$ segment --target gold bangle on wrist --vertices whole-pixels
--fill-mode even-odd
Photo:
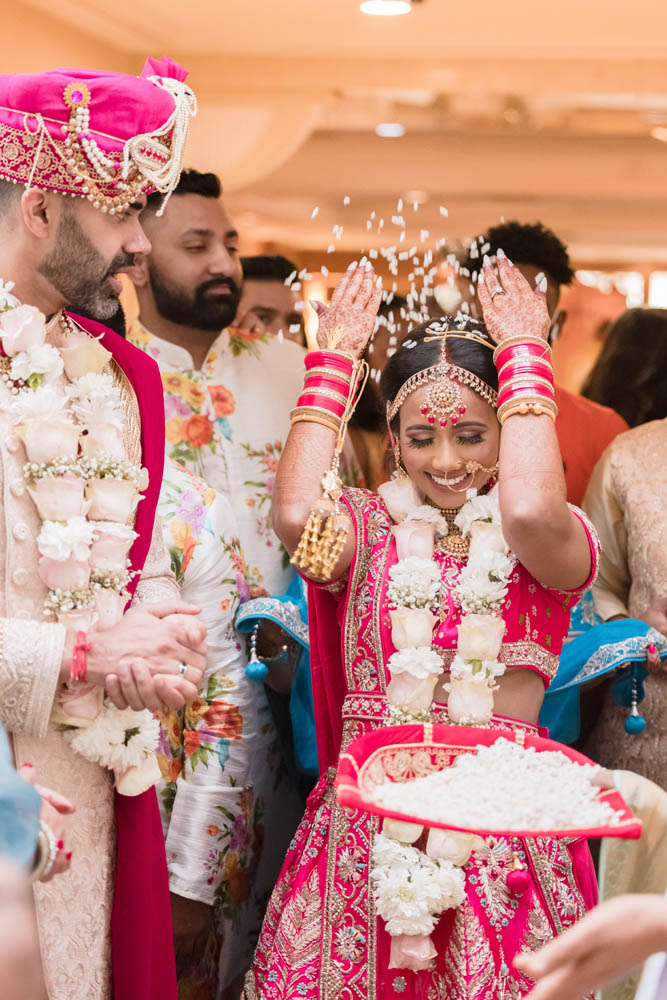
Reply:
[[[47,877],[53,869],[58,851],[57,843],[54,835],[50,828],[44,821],[40,821],[40,827],[37,839],[37,849],[38,853],[36,865],[30,875],[31,881],[37,881]]]
[[[524,344],[534,344],[546,348],[546,355],[541,355],[551,357],[551,348],[547,340],[542,338],[529,335],[517,335],[503,340],[495,348],[493,357],[494,363],[497,363],[498,355],[507,348],[513,346],[518,346]]]
[[[555,402],[546,399],[542,397],[527,397],[523,399],[518,399],[514,398],[499,408],[497,416],[501,426],[513,415],[547,415],[555,422],[556,416],[558,411]]]

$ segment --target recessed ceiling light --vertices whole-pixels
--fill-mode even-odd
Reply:
[[[395,16],[410,13],[411,9],[411,3],[407,0],[365,0],[360,5],[360,9],[364,14],[379,16]]]
[[[405,134],[405,127],[399,123],[384,122],[377,125],[375,129],[376,134],[380,137],[396,138],[401,137]]]

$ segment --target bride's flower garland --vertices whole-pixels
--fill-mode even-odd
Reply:
[[[0,282],[0,341],[2,356],[12,359],[3,365],[2,378],[15,398],[10,410],[16,433],[25,446],[27,459],[23,469],[28,491],[43,521],[37,540],[39,555],[38,574],[48,589],[43,611],[74,631],[111,628],[122,616],[131,576],[128,554],[136,533],[127,525],[149,481],[146,470],[127,461],[123,440],[123,410],[121,396],[112,376],[102,372],[111,356],[101,344],[68,323],[66,346],[59,349],[46,343],[46,321],[41,311],[21,303],[10,293],[14,284]],[[52,718],[63,726],[65,738],[79,754],[114,771],[117,789],[123,794],[140,794],[160,778],[155,752],[160,729],[149,711],[118,710],[105,696],[101,687],[73,682],[59,690]],[[64,373],[70,381],[63,394],[53,383]]]
[[[389,572],[388,594],[395,651],[387,661],[391,677],[387,690],[392,722],[429,721],[436,682],[444,670],[441,654],[433,644],[433,632],[438,623],[441,568],[434,556],[436,538],[448,535],[447,520],[431,507],[424,506],[410,478],[400,475],[378,489],[395,524],[391,528],[396,540],[398,562]],[[461,570],[454,597],[464,613],[458,627],[457,651],[450,668],[448,715],[453,723],[483,726],[491,720],[496,680],[506,669],[498,659],[505,626],[500,614],[515,561],[504,541],[496,490],[482,497],[472,489],[454,521],[470,544],[467,563]],[[460,905],[464,891],[464,878],[460,868],[468,859],[478,838],[470,835],[433,829],[428,832],[425,853],[412,845],[423,836],[424,827],[385,819],[381,833],[374,836],[372,877],[377,908],[392,938],[391,967],[428,968],[435,953],[430,935],[443,910]]]

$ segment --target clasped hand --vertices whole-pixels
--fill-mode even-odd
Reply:
[[[146,709],[156,711],[164,707],[175,709],[197,697],[206,663],[206,627],[197,619],[200,609],[180,601],[145,604],[133,608],[111,629],[91,635],[93,646],[88,655],[88,680],[104,686],[111,701],[119,708]]]

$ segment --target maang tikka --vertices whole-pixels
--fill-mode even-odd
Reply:
[[[466,410],[461,390],[463,385],[468,386],[493,407],[497,407],[497,393],[483,379],[471,372],[450,363],[446,356],[446,343],[448,337],[459,339],[473,340],[492,350],[493,345],[471,331],[458,331],[454,329],[441,329],[439,324],[433,324],[427,328],[425,340],[441,340],[440,360],[437,364],[417,372],[404,383],[388,410],[387,416],[389,421],[393,420],[400,408],[411,393],[425,385],[433,383],[427,392],[424,404],[419,409],[432,426],[437,422],[444,428],[450,421],[454,426]]]

